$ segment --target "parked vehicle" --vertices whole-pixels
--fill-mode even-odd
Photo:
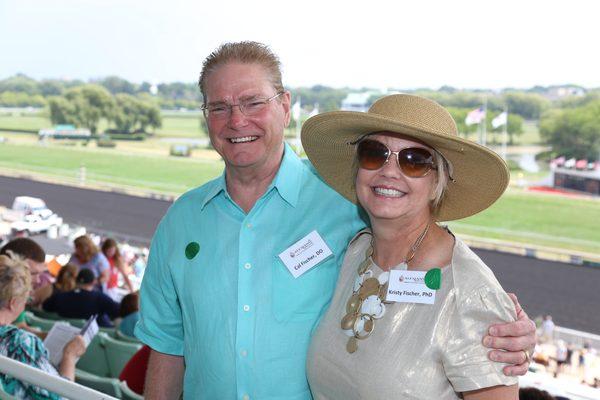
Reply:
[[[46,231],[53,226],[59,226],[63,224],[63,219],[48,208],[43,200],[38,198],[27,196],[17,196],[13,203],[12,209],[8,210],[2,214],[2,218],[6,221],[11,222],[11,228],[13,232],[30,234],[41,233]]]

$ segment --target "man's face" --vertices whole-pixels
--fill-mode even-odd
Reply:
[[[223,158],[228,168],[255,168],[268,167],[279,163],[283,148],[283,132],[290,120],[290,94],[287,92],[269,102],[260,113],[250,116],[244,115],[237,106],[233,107],[230,114],[224,118],[213,118],[209,115],[206,120],[212,145]],[[260,64],[243,64],[232,62],[222,66],[208,75],[205,89],[206,97],[205,104],[221,104],[230,105],[253,99],[266,99],[278,94],[269,80],[267,70]]]
[[[46,269],[46,264],[29,259],[26,260],[26,261],[29,267],[30,272],[32,280],[32,284],[36,284],[39,282],[40,274],[44,272]]]

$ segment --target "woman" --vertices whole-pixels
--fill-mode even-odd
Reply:
[[[125,271],[125,264],[115,240],[111,238],[107,238],[103,243],[101,247],[102,252],[109,262],[110,270],[107,285],[107,294],[113,298],[113,300],[117,300],[115,293],[115,291],[118,287],[118,278],[119,272],[123,277],[124,281],[129,291],[133,291],[132,285],[126,272]]]
[[[57,275],[55,283],[46,287],[42,291],[38,291],[38,295],[40,306],[49,298],[55,293],[59,293],[68,292],[75,289],[76,285],[76,279],[78,272],[78,267],[72,264],[65,264],[59,271]]]
[[[63,351],[63,356],[58,371],[50,364],[48,352],[42,341],[32,334],[9,324],[23,311],[31,288],[31,279],[29,270],[23,261],[4,255],[0,255],[0,354],[37,368],[53,375],[59,375],[74,382],[76,362],[85,351],[85,342],[81,336],[77,336],[66,345]],[[21,399],[60,399],[58,395],[41,388],[0,373],[0,382],[5,392]]]
[[[491,272],[465,244],[437,222],[464,218],[486,209],[502,194],[508,183],[508,171],[504,162],[490,150],[458,137],[455,123],[449,113],[435,102],[411,95],[391,95],[378,100],[367,113],[335,112],[322,114],[307,120],[302,129],[303,145],[310,160],[327,183],[351,201],[360,203],[370,218],[371,229],[360,232],[349,244],[331,305],[313,336],[307,362],[309,382],[315,399],[518,399],[517,378],[503,375],[502,364],[490,362],[480,339],[490,324],[516,320],[514,306]]]
[[[105,283],[108,281],[110,266],[108,261],[104,255],[99,251],[97,247],[89,237],[85,235],[77,237],[74,241],[74,245],[75,251],[68,262],[77,266],[79,270],[90,269],[94,274],[98,281],[98,285],[101,289]]]

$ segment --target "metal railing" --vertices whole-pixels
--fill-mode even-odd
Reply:
[[[4,356],[0,354],[0,372],[11,376],[17,379],[45,389],[72,400],[119,400],[113,397],[65,379],[64,378],[51,375],[41,370],[19,362]]]

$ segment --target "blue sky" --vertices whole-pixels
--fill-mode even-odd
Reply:
[[[308,0],[294,2],[269,0],[188,1],[78,0],[0,0],[0,79],[22,72],[35,78],[97,78],[109,75],[118,75],[135,82],[195,81],[204,57],[222,42],[234,40],[257,40],[269,44],[281,57],[284,67],[284,82],[291,86],[322,84],[337,87],[411,88],[449,85],[461,88],[495,88],[572,83],[590,87],[600,87],[600,55],[598,51],[600,4],[594,1],[572,0],[568,1],[508,0],[501,2],[461,0],[448,1]]]

